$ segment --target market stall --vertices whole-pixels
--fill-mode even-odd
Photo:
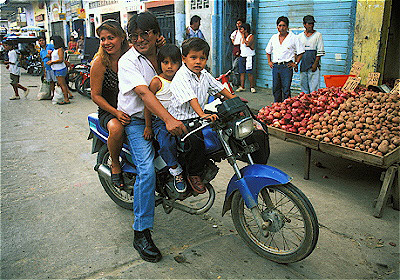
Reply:
[[[400,95],[399,91],[400,83],[390,92],[375,92],[359,86],[360,79],[355,75],[350,77],[338,87],[332,87],[321,89],[308,95],[303,93],[297,96],[261,109],[258,114],[258,118],[268,125],[270,134],[282,140],[295,143],[305,147],[305,161],[304,178],[309,179],[310,169],[311,151],[315,150],[335,156],[378,167],[386,170],[382,176],[383,184],[373,213],[375,217],[380,217],[390,195],[393,194],[393,207],[399,211],[399,194],[400,182],[399,178],[400,168]],[[370,75],[372,79],[377,80],[375,75]],[[366,85],[371,84],[369,79]]]

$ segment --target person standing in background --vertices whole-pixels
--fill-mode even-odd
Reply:
[[[46,81],[50,83],[50,86],[51,96],[54,96],[55,84],[57,82],[57,78],[55,76],[54,71],[50,68],[52,67],[46,63],[50,60],[52,51],[54,50],[54,46],[51,44],[46,44],[46,42],[45,37],[39,37],[38,44],[39,42],[40,49],[39,53],[42,61],[42,65],[44,68],[44,77]]]
[[[82,35],[80,35],[80,37],[78,41],[77,42],[77,50],[81,53],[83,53],[84,49],[84,36]]]
[[[300,73],[301,91],[307,94],[314,91],[318,90],[320,83],[320,64],[321,56],[325,55],[323,39],[322,34],[314,29],[315,18],[311,15],[308,15],[303,18],[303,24],[305,28],[304,32],[299,34],[298,37],[300,41],[304,47],[305,51],[302,57],[300,68]]]
[[[201,19],[199,16],[195,15],[191,18],[190,23],[190,27],[189,25],[186,29],[186,39],[196,37],[205,40],[205,38],[201,30],[199,29],[200,25]]]
[[[238,63],[240,55],[240,50],[241,38],[240,27],[244,22],[245,21],[241,19],[237,19],[236,24],[236,30],[233,31],[230,36],[233,45],[232,56],[232,67],[234,80],[233,83],[236,86],[240,85],[240,81],[238,69]]]
[[[290,90],[293,74],[293,70],[297,72],[298,70],[298,64],[300,61],[304,52],[304,48],[296,35],[289,31],[289,18],[282,16],[277,19],[276,25],[277,24],[278,33],[273,35],[269,41],[266,50],[269,67],[272,68],[274,102],[281,102],[290,97]]]
[[[56,103],[60,105],[70,104],[70,99],[74,97],[69,93],[65,78],[67,74],[68,70],[66,65],[64,61],[64,49],[65,47],[63,39],[59,35],[54,35],[50,38],[53,42],[55,50],[51,54],[51,60],[48,61],[47,64],[50,65],[57,79],[58,84],[61,88],[64,96],[64,101],[60,102]]]
[[[14,45],[10,42],[4,41],[3,45],[6,51],[8,51],[8,60],[4,62],[6,64],[6,68],[10,71],[10,74],[11,84],[14,90],[14,96],[9,99],[12,100],[19,100],[20,98],[19,94],[18,93],[18,89],[22,89],[24,91],[25,99],[29,93],[29,89],[19,84],[19,81],[21,73],[21,69],[19,65],[18,55],[15,49],[14,50]]]
[[[256,92],[255,85],[255,81],[253,73],[253,69],[255,65],[255,41],[254,36],[251,32],[251,26],[247,23],[243,23],[240,27],[241,41],[240,46],[239,69],[240,76],[240,80],[241,86],[235,91],[239,92],[245,90],[245,74],[247,73],[249,80],[251,92],[254,93]]]
[[[72,36],[71,35],[70,40],[68,43],[68,50],[73,50],[75,52],[77,49],[77,43],[74,37]]]

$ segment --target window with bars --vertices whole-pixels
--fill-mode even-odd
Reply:
[[[191,7],[192,11],[194,9],[198,9],[209,8],[209,0],[191,0]]]

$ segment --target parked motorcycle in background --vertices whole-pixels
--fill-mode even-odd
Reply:
[[[233,175],[228,184],[222,211],[223,215],[230,210],[233,223],[239,235],[251,249],[261,256],[278,263],[292,263],[306,258],[315,248],[319,236],[318,220],[312,205],[305,195],[290,182],[291,178],[279,169],[266,165],[269,154],[269,142],[268,135],[264,126],[256,120],[245,103],[237,97],[216,105],[217,113],[219,118],[213,124],[201,119],[191,122],[191,131],[181,139],[183,144],[189,135],[199,130],[203,131],[208,161],[201,176],[208,190],[204,195],[208,195],[207,201],[199,207],[197,203],[190,203],[198,195],[189,188],[182,194],[177,192],[173,186],[173,180],[164,161],[159,155],[154,159],[157,177],[156,184],[156,206],[161,205],[167,214],[176,209],[195,215],[200,215],[208,211],[214,205],[216,193],[211,183],[217,174],[219,169],[216,164],[227,159],[233,170]],[[107,148],[108,132],[99,125],[97,112],[88,116],[90,131],[89,139],[93,139],[92,146],[92,153],[98,153],[95,170],[104,189],[111,199],[121,207],[133,210],[134,186],[137,173],[131,157],[128,145],[124,144],[120,157],[122,170],[126,187],[122,189],[114,187],[111,180],[110,154]],[[238,161],[246,162],[247,166],[239,168]],[[179,156],[182,165],[182,158],[184,151],[180,151]]]

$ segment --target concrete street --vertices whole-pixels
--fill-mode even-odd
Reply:
[[[137,278],[166,279],[385,279],[399,279],[399,212],[388,206],[384,209],[382,218],[378,219],[372,216],[374,199],[378,197],[381,184],[379,178],[383,170],[316,152],[312,153],[312,164],[310,180],[303,180],[304,147],[270,137],[271,153],[269,164],[284,171],[293,177],[293,184],[300,188],[312,202],[320,222],[320,236],[316,249],[308,258],[297,263],[286,265],[277,264],[260,257],[248,248],[236,233],[229,213],[221,217],[226,185],[234,172],[226,162],[219,164],[220,172],[213,183],[217,193],[216,203],[207,215],[193,216],[174,209],[168,216],[160,206],[156,210],[156,217],[153,238],[165,257],[157,264],[144,262],[133,248],[132,212],[118,207],[105,193],[93,168],[97,156],[91,154],[91,142],[87,140],[88,132],[87,115],[98,109],[91,100],[76,93],[70,105],[53,105],[50,100],[37,101],[36,97],[40,84],[40,78],[23,73],[20,83],[32,90],[26,100],[9,101],[13,93],[8,72],[1,64],[1,275],[1,279],[131,279]],[[256,94],[244,93],[240,94],[250,100],[250,107],[258,109],[272,102],[270,91],[260,89]]]

